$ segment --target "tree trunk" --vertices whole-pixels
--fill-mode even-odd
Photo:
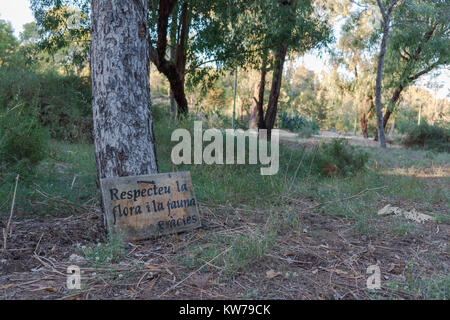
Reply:
[[[176,50],[176,63],[177,69],[183,81],[183,86],[184,84],[185,75],[186,69],[186,45],[189,27],[190,21],[188,8],[188,4],[186,1],[182,4],[180,22],[179,26],[180,30],[178,31],[179,35],[178,44]]]
[[[368,133],[367,129],[368,125],[368,120],[374,108],[373,107],[373,98],[374,97],[370,96],[366,98],[363,103],[363,109],[361,113],[361,129],[364,138],[368,138]],[[367,112],[367,116],[366,117],[367,104],[369,104],[369,108]]]
[[[93,0],[91,5],[92,39],[90,55],[93,99],[94,142],[97,168],[99,178],[104,178],[157,173],[157,163],[155,141],[153,130],[149,82],[149,46],[147,30],[147,16],[148,4],[146,0],[125,1],[113,0]]]
[[[184,82],[184,78],[178,72],[174,64],[167,61],[165,61],[158,66],[157,65],[158,70],[166,76],[169,80],[171,93],[172,93],[177,105],[178,114],[188,114],[188,105],[185,93]]]
[[[172,20],[170,30],[170,48],[169,52],[170,56],[169,58],[171,63],[176,63],[176,55],[177,41],[178,19],[178,7],[176,4],[175,6],[172,13]],[[174,96],[173,92],[170,88],[170,82],[169,85],[169,90],[170,108],[170,112],[174,118],[175,120],[177,116],[177,105]]]
[[[168,19],[177,1],[178,0],[160,0],[158,11],[158,39],[156,45],[156,49],[150,46],[150,58],[157,68],[159,72],[163,73],[169,81],[171,90],[178,106],[178,110],[179,114],[188,114],[188,107],[184,85],[184,65],[180,73],[180,65],[186,61],[185,52],[185,41],[182,42],[178,41],[176,56],[177,54],[177,61],[175,62],[168,61],[165,57],[167,44],[167,39]],[[180,38],[186,39],[188,28],[186,23],[186,28],[181,27],[181,30],[184,35],[180,35]],[[182,52],[185,56],[178,58],[178,57]],[[186,6],[186,18],[187,16],[187,3]]]
[[[253,92],[251,98],[251,105],[250,109],[251,113],[250,112],[249,126],[248,124],[249,129],[257,129],[258,127],[258,112],[259,114],[258,107],[258,101],[256,97],[258,96],[260,84],[259,83],[255,83],[253,90]]]
[[[278,101],[280,92],[282,77],[283,68],[288,46],[286,44],[282,44],[278,50],[276,54],[276,58],[275,67],[273,73],[271,88],[268,105],[265,118],[265,125],[268,132],[268,138],[270,138],[271,132],[274,126],[276,118],[277,113]]]
[[[389,19],[385,19],[383,27],[383,35],[378,58],[377,73],[376,82],[375,97],[375,101],[377,118],[377,122],[378,138],[380,142],[380,146],[383,148],[386,148],[386,143],[384,130],[383,119],[382,104],[381,100],[382,80],[383,74],[384,58],[386,50],[389,30]]]
[[[389,138],[391,138],[393,134],[395,127],[395,117],[391,123],[390,129],[388,134]]]
[[[387,123],[392,113],[392,111],[397,103],[400,97],[400,95],[403,90],[403,86],[401,84],[394,92],[392,97],[390,101],[390,108],[387,108],[383,117],[383,122],[384,128],[386,131]]]
[[[265,53],[262,58],[262,62],[260,80],[258,88],[258,101],[257,99],[256,104],[258,119],[258,129],[265,129],[266,127],[264,119],[264,112],[263,108],[264,100],[264,95],[266,79],[267,69],[267,56]]]

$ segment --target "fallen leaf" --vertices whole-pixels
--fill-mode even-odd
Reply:
[[[153,271],[161,271],[161,268],[157,266],[150,265],[146,265],[145,268]]]
[[[31,292],[39,291],[43,290],[51,292],[57,292],[57,288],[51,287],[42,287],[38,288],[29,290]]]
[[[393,271],[396,265],[393,263],[391,263],[387,271],[389,272]]]
[[[210,273],[205,273],[201,274],[194,274],[191,278],[191,280],[192,284],[200,288],[205,288],[208,284],[209,280],[212,278],[212,274]]]
[[[266,278],[271,279],[276,277],[282,274],[279,272],[275,272],[274,270],[270,270],[266,272]]]
[[[349,273],[339,269],[333,269],[330,271],[334,271],[336,274],[345,275]]]
[[[0,287],[0,290],[7,289],[15,285],[16,284],[12,283],[10,284],[4,285]]]
[[[194,237],[198,239],[199,238],[201,238],[204,234],[204,232],[199,232],[195,234]]]
[[[149,291],[151,291],[156,283],[158,279],[159,278],[154,278],[150,283],[147,289]]]

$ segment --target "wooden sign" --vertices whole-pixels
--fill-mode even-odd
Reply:
[[[110,178],[102,179],[101,184],[103,201],[105,208],[107,225],[110,230],[121,233],[126,240],[135,240],[184,231],[200,227],[201,223],[190,174],[190,172],[175,172],[152,175]]]

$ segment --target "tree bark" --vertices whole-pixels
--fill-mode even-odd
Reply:
[[[268,138],[270,138],[271,132],[274,126],[276,118],[277,113],[278,101],[280,92],[282,77],[283,68],[288,46],[287,44],[282,44],[279,48],[276,54],[275,60],[275,67],[273,73],[271,88],[265,119],[265,126],[268,131]]]
[[[261,72],[259,85],[258,88],[258,99],[256,100],[256,104],[258,119],[258,129],[266,129],[266,127],[264,119],[264,112],[263,108],[264,100],[264,94],[266,81],[267,67],[267,56],[265,53],[262,58]]]
[[[399,86],[394,92],[390,100],[390,107],[387,108],[383,117],[383,122],[384,130],[386,130],[387,124],[394,108],[400,97],[400,95],[403,90],[403,86],[401,85],[399,85]]]
[[[369,138],[367,129],[368,125],[368,120],[374,108],[373,103],[373,98],[374,97],[370,96],[364,100],[363,105],[364,105],[363,109],[361,113],[361,129],[364,138]],[[367,112],[367,116],[366,117],[367,104],[369,104],[369,108]]]
[[[148,4],[146,0],[125,1],[113,0],[93,0],[91,5],[92,39],[90,55],[91,63],[93,120],[94,124],[94,140],[96,160],[98,175],[100,179],[104,178],[157,173],[157,161],[152,116],[149,82],[149,45],[147,29],[147,8]]]
[[[391,125],[388,135],[388,137],[391,138],[394,131],[395,125],[395,117],[391,123]]]
[[[176,50],[176,64],[178,72],[182,78],[184,84],[186,68],[186,43],[188,34],[189,26],[189,17],[188,4],[186,1],[182,4],[180,22],[179,27],[180,29],[178,42]]]
[[[172,17],[172,21],[170,29],[170,48],[169,52],[170,56],[169,58],[171,62],[172,63],[176,63],[176,55],[177,41],[178,19],[178,7],[176,4],[174,10],[173,8]],[[173,92],[170,88],[170,84],[169,82],[170,111],[174,118],[175,120],[177,116],[177,105],[174,96]]]
[[[386,142],[383,121],[383,115],[381,97],[382,83],[383,73],[384,59],[386,51],[388,38],[389,34],[390,22],[393,7],[398,0],[391,0],[386,12],[380,0],[377,0],[383,19],[383,34],[378,57],[377,70],[376,82],[375,95],[375,101],[377,118],[377,122],[378,138],[380,142],[380,146],[383,148],[386,148]]]

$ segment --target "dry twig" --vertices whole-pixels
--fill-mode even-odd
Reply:
[[[7,223],[6,228],[3,229],[3,247],[4,253],[6,256],[7,252],[7,241],[8,235],[10,232],[10,227],[13,213],[15,204],[15,201],[17,188],[19,177],[19,173],[16,177],[15,182],[15,186],[14,191],[11,208],[10,215]]]
[[[177,283],[165,291],[161,294],[160,293],[159,297],[165,296],[164,295],[177,287],[192,276],[196,273],[198,272],[213,261],[230,250],[232,248],[231,246],[217,255],[209,261],[191,273],[186,277],[182,280]]]

